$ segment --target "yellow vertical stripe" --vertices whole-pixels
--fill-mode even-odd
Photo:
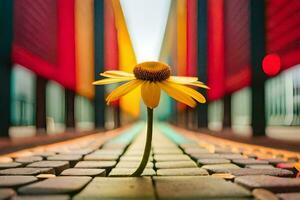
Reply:
[[[185,0],[177,0],[177,69],[178,75],[182,76],[186,76],[187,74],[187,69],[186,71],[187,65],[187,1]],[[181,103],[178,103],[177,106],[179,110],[183,110],[187,106]]]
[[[178,75],[184,76],[186,75],[187,55],[187,30],[186,32],[187,26],[187,4],[186,0],[178,0],[177,3],[177,50],[178,62],[177,60]]]
[[[94,88],[92,84],[94,77],[94,28],[93,30],[94,24],[93,14],[94,6],[94,0],[75,0],[75,42],[76,64],[76,85],[78,93],[89,98],[93,98],[94,94]]]
[[[131,72],[132,72],[134,67],[137,63],[135,55],[130,38],[129,32],[128,32],[125,20],[119,0],[112,0],[112,3],[115,16],[117,32],[118,33],[119,63],[119,69],[124,71]],[[137,88],[126,96],[122,97],[120,103],[122,110],[130,114],[135,117],[139,117],[140,105],[140,92],[139,88]]]

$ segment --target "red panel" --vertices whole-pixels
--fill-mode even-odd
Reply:
[[[105,26],[104,33],[104,49],[105,49],[104,53],[104,57],[105,69],[108,70],[113,70],[111,69],[117,70],[119,65],[118,56],[118,47],[117,32],[115,24],[115,21],[111,0],[105,0],[104,3],[105,8],[104,9],[104,28]]]
[[[74,0],[37,0],[33,1],[29,0],[19,0],[14,2],[14,36],[12,56],[13,61],[26,67],[36,73],[48,79],[55,80],[67,88],[75,90],[75,49],[74,26]]]
[[[266,48],[267,54],[276,54],[280,56],[281,62],[281,69],[283,70],[298,64],[300,63],[300,0],[268,0],[266,4]]]
[[[251,80],[250,55],[250,17],[249,0],[229,0],[231,1],[225,1],[224,9],[225,13],[224,21],[225,27],[225,91],[227,93],[231,93],[249,85]]]
[[[52,64],[56,64],[57,58],[57,20],[57,4],[56,0],[39,0],[35,1],[27,0],[20,0],[15,2],[14,3],[14,43],[19,46],[34,54],[44,60]]]
[[[105,48],[104,55],[104,64],[105,70],[118,70],[119,68],[118,42],[116,25],[115,24],[115,19],[112,5],[111,0],[105,0],[104,3],[104,50]],[[111,103],[112,106],[119,106],[120,102],[121,101],[117,100]]]
[[[187,75],[190,76],[197,76],[197,28],[197,0],[188,0],[187,3]]]
[[[223,8],[224,4],[224,0],[208,0],[208,6],[207,10],[208,14],[208,62],[207,60],[208,66],[208,85],[211,89],[207,91],[209,100],[215,100],[221,98],[224,94],[224,10]]]

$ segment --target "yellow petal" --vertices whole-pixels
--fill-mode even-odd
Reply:
[[[197,81],[198,82],[187,83],[189,84],[183,84],[185,85],[189,85],[198,87],[206,89],[210,89],[210,88],[201,82]]]
[[[141,88],[141,95],[145,104],[148,106],[146,107],[152,108],[152,109],[158,106],[160,99],[160,88],[156,83],[148,81],[145,81]]]
[[[162,89],[169,95],[176,100],[185,104],[186,104],[191,107],[195,107],[196,105],[196,103],[191,97],[180,90],[174,87],[170,84],[169,84],[165,81],[161,82],[157,82],[157,83],[161,89]]]
[[[177,76],[169,76],[171,77],[167,80],[170,80],[177,83],[181,83],[185,84],[187,83],[194,82],[198,81],[198,77],[193,77]]]
[[[174,88],[176,88],[181,91],[187,95],[191,96],[193,98],[199,102],[200,103],[205,103],[206,101],[205,97],[202,94],[195,90],[189,87],[179,84],[168,82],[166,83],[168,84]]]
[[[108,104],[112,101],[119,99],[122,96],[128,93],[133,90],[137,87],[143,83],[143,81],[139,80],[133,80],[120,86],[111,92],[106,99],[106,100]]]
[[[105,73],[100,73],[101,76],[114,78],[125,77],[134,77],[134,75],[130,73],[124,72],[126,71],[113,70],[109,70],[107,71],[103,72]]]
[[[123,78],[107,78],[93,82],[93,85],[103,85],[115,83],[127,81],[135,79],[131,77],[125,77]]]
[[[171,79],[169,79],[165,81],[170,82],[176,84],[187,85],[194,86],[207,89],[211,89],[203,83],[199,81],[189,82],[182,82],[184,81],[180,82],[175,80],[175,81]]]

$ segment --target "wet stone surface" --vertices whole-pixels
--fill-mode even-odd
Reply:
[[[289,177],[293,176],[293,173],[291,171],[287,170],[274,168],[266,169],[257,169],[245,168],[242,168],[238,169],[217,169],[213,171],[216,173],[229,173],[236,176],[254,175],[268,175],[285,177]]]
[[[54,169],[56,174],[60,174],[63,170],[67,169],[70,166],[68,161],[38,161],[40,162],[35,162],[28,165],[27,166],[27,167],[36,168],[34,167],[39,168],[52,168]]]
[[[154,200],[155,198],[154,190],[152,186],[152,182],[150,178],[146,177],[138,178],[131,177],[127,178],[123,177],[124,178],[94,178],[90,184],[87,187],[74,197],[74,200],[85,200],[89,199],[92,200],[101,199],[105,200],[114,199],[127,199],[138,200],[142,199],[147,200]]]
[[[208,159],[198,159],[197,162],[199,165],[203,165],[216,164],[225,164],[230,163],[230,160],[226,159],[218,158],[210,158]]]
[[[10,199],[17,194],[15,192],[13,189],[7,189],[9,188],[1,189],[0,187],[0,200],[6,200]]]
[[[14,162],[10,162],[8,163],[0,163],[0,169],[4,169],[13,168],[24,166],[23,165],[22,163]]]
[[[145,136],[144,130],[141,126],[138,135],[137,130],[126,131],[122,134],[106,138],[108,134],[99,134],[78,140],[74,143],[63,142],[60,146],[52,145],[32,150],[23,151],[19,154],[0,156],[0,200],[12,198],[11,200],[65,200],[69,199],[82,200],[142,200],[169,200],[173,199],[184,200],[251,200],[257,199],[264,200],[297,200],[300,190],[300,168],[297,164],[298,156],[280,154],[258,148],[252,149],[242,146],[238,148],[218,142],[192,139],[169,130],[165,133],[159,129],[155,130],[151,151],[147,166],[142,174],[142,177],[130,177],[139,165],[143,155]]]
[[[171,169],[158,169],[157,171],[157,175],[160,176],[203,176],[208,175],[208,173],[205,169],[197,168],[175,168]]]
[[[113,168],[109,174],[110,177],[123,176],[129,176],[135,172],[136,168],[114,168],[114,170]],[[142,176],[155,176],[156,174],[156,172],[151,168],[147,168],[143,171]]]
[[[106,176],[106,170],[104,169],[89,169],[83,168],[85,169],[77,168],[69,168],[71,169],[67,169],[63,171],[60,175],[65,176],[93,176],[91,177],[98,176]]]
[[[24,157],[16,158],[16,162],[23,163],[23,164],[27,164],[43,160],[44,159],[40,156],[27,156],[29,157]]]
[[[282,200],[300,200],[300,192],[295,192],[293,193],[280,193],[276,195]]]
[[[20,196],[16,196],[14,200],[69,200],[72,198],[68,195],[24,195]]]
[[[116,161],[82,161],[78,162],[75,166],[75,168],[100,168],[105,169],[114,167],[116,165]]]
[[[166,161],[164,162],[157,162],[155,163],[155,167],[158,169],[164,169],[181,168],[192,168],[197,167],[196,163],[192,161]]]
[[[205,169],[212,173],[223,173],[227,171],[225,170],[232,169],[236,169],[240,168],[240,167],[234,164],[215,164],[213,165],[203,165],[201,168]]]
[[[84,158],[84,160],[89,161],[116,161],[119,157],[119,155],[113,155],[115,154],[110,155],[94,154],[88,154],[90,155],[86,155]]]
[[[244,186],[250,189],[259,188],[266,189],[275,192],[296,192],[300,190],[300,179],[294,178],[286,178],[278,177],[263,175],[257,175],[253,176],[246,176],[236,177],[235,182]]]
[[[0,176],[0,188],[3,187],[16,187],[30,183],[34,182],[38,180],[36,177],[32,176]]]
[[[37,175],[42,173],[53,174],[54,174],[54,169],[52,168],[31,168],[28,167],[24,168],[13,168],[2,170],[0,170],[0,175]]]
[[[202,176],[196,177],[175,177],[154,177],[155,184],[159,199],[185,199],[189,200],[189,199],[212,198],[222,198],[226,197],[227,198],[246,197],[251,196],[250,192],[242,187],[238,185],[224,180],[220,178]]]
[[[18,192],[22,194],[64,194],[78,191],[84,187],[92,178],[90,177],[86,177],[80,176],[82,177],[71,176],[65,177],[58,177],[46,179],[46,180],[35,183],[25,186],[22,187],[18,189]]]

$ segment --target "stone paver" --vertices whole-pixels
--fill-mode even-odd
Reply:
[[[214,153],[225,154],[229,154],[233,152],[229,149],[225,148],[220,148],[216,147],[214,151]]]
[[[280,163],[286,163],[286,161],[282,159],[278,158],[270,158],[266,159],[261,159],[268,162],[273,165],[276,165]]]
[[[78,162],[75,166],[75,168],[101,168],[105,169],[114,167],[116,165],[116,161],[82,161]]]
[[[217,177],[228,180],[232,180],[236,177],[235,176],[229,173],[217,173],[213,174],[210,176]]]
[[[221,158],[225,159],[219,154],[207,153],[203,153],[201,154],[191,154],[190,156],[193,158],[197,160],[200,159],[223,159]]]
[[[67,169],[63,171],[60,175],[67,176],[105,176],[106,174],[106,170],[104,169],[89,169],[73,168],[69,168],[71,169]]]
[[[159,148],[154,148],[153,153],[156,154],[181,154],[183,153],[182,150],[181,150],[178,148],[163,148],[157,149]]]
[[[96,177],[82,191],[74,197],[74,200],[99,200],[97,199],[106,200],[120,199],[125,200],[155,200],[155,196],[154,191],[152,184],[151,178],[147,177],[141,177],[137,178],[133,177],[111,178],[106,178]]]
[[[206,149],[202,148],[186,148],[184,149],[185,153],[190,154],[199,154],[208,153],[210,152]]]
[[[276,195],[282,200],[300,200],[300,192],[295,192],[293,193],[280,193]]]
[[[38,180],[36,177],[32,176],[0,176],[0,187],[15,187],[23,185],[34,182]]]
[[[263,189],[254,189],[252,192],[253,195],[256,199],[261,200],[279,200],[279,198],[273,193],[267,190]]]
[[[175,155],[177,154],[173,155],[175,154],[170,155],[166,154],[161,154],[163,155],[157,154],[159,155],[154,155],[154,160],[158,161],[156,162],[165,161],[189,161],[192,159],[188,156],[183,154],[179,154]]]
[[[53,178],[57,176],[53,174],[40,174],[35,176],[37,177],[37,178],[41,180],[49,178]]]
[[[121,149],[116,149],[112,150],[100,149],[102,150],[97,150],[93,152],[93,154],[104,155],[118,155],[118,156],[122,154],[123,152],[123,150]]]
[[[43,160],[44,159],[40,156],[30,156],[26,157],[22,157],[16,158],[16,162],[27,164]]]
[[[91,161],[114,161],[118,160],[119,156],[117,155],[113,155],[115,154],[110,155],[94,154],[88,154],[90,155],[86,155],[84,158],[84,160]]]
[[[16,195],[15,191],[11,189],[6,188],[4,189],[0,189],[0,200],[8,200],[12,198],[12,197]]]
[[[154,177],[155,185],[159,199],[162,200],[176,199],[185,200],[191,200],[209,198],[218,198],[216,199],[227,198],[229,199],[247,197],[251,195],[249,191],[238,185],[224,180],[220,178],[211,177],[207,176],[203,176],[193,177],[178,176],[174,177]]]
[[[159,169],[164,169],[181,168],[192,168],[197,167],[196,163],[192,161],[164,161],[162,162],[157,162],[155,163],[155,167]]]
[[[231,154],[226,153],[228,154],[220,154],[221,157],[227,159],[231,160],[236,159],[247,159],[247,157],[243,155],[235,153],[229,153]]]
[[[246,176],[236,177],[235,182],[244,186],[251,189],[258,188],[270,190],[270,191],[279,193],[282,192],[299,192],[300,190],[300,179],[296,178],[286,178],[278,177],[263,175],[255,175],[251,176]]]
[[[78,149],[74,150],[71,150],[71,152],[63,152],[60,154],[66,154],[66,155],[70,154],[77,155],[82,155],[82,156],[90,153],[94,151],[93,149]]]
[[[115,166],[118,168],[136,168],[140,165],[140,161],[121,161]],[[146,168],[153,168],[153,164],[152,162],[148,162],[146,166]]]
[[[38,196],[30,195],[25,195],[23,196],[18,196],[13,200],[69,200],[71,199],[69,195],[36,195]]]
[[[0,163],[6,163],[13,162],[13,159],[11,157],[7,156],[0,156]]]
[[[132,174],[133,174],[136,169],[137,168],[114,168],[114,170],[113,168],[109,174],[109,176],[128,176]],[[156,174],[156,173],[153,169],[149,168],[145,168],[145,169],[142,174],[142,176],[155,176]]]
[[[218,158],[210,158],[208,159],[198,159],[197,162],[199,165],[203,165],[216,164],[225,164],[230,163],[230,160],[226,159]]]
[[[137,168],[141,161],[144,147],[145,135],[140,133],[136,138],[130,131],[131,137],[120,135],[112,138],[105,134],[94,134],[86,138],[90,141],[78,140],[74,143],[63,142],[58,145],[48,145],[0,157],[0,200],[1,200],[1,189],[10,188],[17,193],[12,199],[27,200],[50,200],[83,199],[87,200],[100,199],[109,200],[144,199],[169,200],[173,199],[188,200],[253,200],[294,199],[300,191],[300,167],[293,166],[299,161],[296,157],[288,160],[284,153],[277,153],[272,150],[265,150],[259,147],[255,149],[245,146],[239,147],[213,140],[194,141],[183,135],[176,135],[176,133],[155,131],[152,147],[148,164],[141,177],[129,177]],[[279,177],[286,177],[282,179],[275,179]],[[108,138],[101,139],[102,135]]]
[[[43,181],[24,186],[18,189],[18,192],[22,194],[65,194],[78,191],[84,187],[92,178],[91,177],[77,176],[79,177],[73,176],[61,176],[63,177],[58,177],[46,179]]]
[[[26,166],[29,167],[35,168],[33,167],[42,168],[54,168],[56,174],[59,174],[64,170],[68,168],[69,168],[69,162],[67,161],[38,161],[40,162],[35,162],[28,165]]]
[[[278,168],[293,170],[295,169],[296,170],[294,166],[296,164],[292,162],[290,163],[280,163],[275,166]]]
[[[125,149],[127,145],[126,143],[106,143],[108,144],[104,144],[102,148],[102,150],[108,150],[121,149]]]
[[[24,164],[16,162],[9,162],[7,163],[0,163],[0,169],[4,169],[13,168],[20,167]]]
[[[203,176],[208,175],[208,173],[205,169],[197,168],[177,168],[173,169],[158,169],[157,171],[157,175],[160,176]]]
[[[201,168],[208,170],[209,172],[216,173],[216,172],[221,173],[226,172],[223,170],[230,169],[236,169],[240,168],[240,167],[234,164],[216,164],[214,165],[203,165]]]
[[[246,165],[245,168],[260,169],[271,169],[275,167],[272,165]]]
[[[67,155],[59,154],[61,155],[56,155],[47,157],[47,160],[56,161],[69,161],[71,165],[75,165],[74,164],[82,159],[82,155]]]
[[[241,168],[237,169],[217,169],[213,171],[216,173],[229,173],[236,176],[254,175],[268,175],[285,177],[289,177],[293,176],[293,173],[291,171],[282,169],[275,168],[267,169],[258,169],[244,168]]]
[[[265,160],[248,159],[247,159],[233,159],[232,162],[236,164],[241,166],[250,165],[254,165],[265,164],[269,164],[269,162]]]
[[[143,150],[139,150],[141,151],[126,151],[123,156],[142,156],[143,154]],[[152,155],[152,152],[150,152],[150,155]]]
[[[122,156],[120,159],[120,161],[131,161],[140,162],[142,160],[142,156]],[[149,161],[153,161],[153,157],[151,155],[149,158]]]
[[[44,158],[47,158],[48,156],[52,156],[57,154],[54,152],[46,151],[44,152],[38,152],[33,154],[36,156],[40,156]]]
[[[0,175],[37,175],[42,173],[53,174],[54,172],[53,168],[31,168],[27,167],[25,168],[13,168],[2,170],[0,170]]]

